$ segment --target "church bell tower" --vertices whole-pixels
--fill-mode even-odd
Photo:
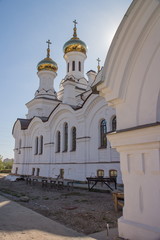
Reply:
[[[86,90],[87,86],[87,81],[85,77],[84,76],[84,62],[87,57],[86,55],[87,51],[87,47],[85,43],[77,37],[77,26],[76,28],[77,22],[78,21],[74,20],[73,37],[63,45],[64,58],[66,62],[66,75],[64,79],[62,80],[61,84],[63,88],[63,96],[62,98],[64,103],[71,105],[76,105],[76,96],[80,94]]]

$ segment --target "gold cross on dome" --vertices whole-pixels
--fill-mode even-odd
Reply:
[[[50,56],[50,46],[48,45],[52,44],[49,39],[46,43],[48,44],[47,53],[47,58],[51,57]]]
[[[49,47],[49,45],[52,44],[49,39],[46,43],[48,44],[48,49]]]
[[[77,24],[79,23],[75,20],[72,22],[74,23],[73,34],[73,39],[77,39],[77,31],[76,24]]]
[[[100,69],[100,61],[102,61],[98,58],[97,60],[98,64],[97,68],[99,73]]]
[[[78,23],[75,19],[73,22],[74,24],[75,29],[76,27],[76,26]]]
[[[101,60],[99,58],[98,59],[97,58],[98,66]]]

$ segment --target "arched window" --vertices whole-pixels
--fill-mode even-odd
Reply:
[[[69,72],[69,62],[67,65],[67,72]]]
[[[113,169],[109,170],[109,177],[115,177],[116,179],[117,175],[117,170]]]
[[[75,71],[75,61],[72,61],[72,71]]]
[[[39,154],[38,153],[38,137],[36,137],[35,140],[35,155]]]
[[[116,124],[117,126],[116,121],[116,115],[112,120],[112,131],[116,131]]]
[[[79,71],[81,71],[81,62],[79,60]]]
[[[35,172],[35,168],[32,168],[32,174],[34,177]]]
[[[97,172],[97,177],[104,177],[104,170],[102,169],[98,169]]]
[[[40,139],[40,143],[39,154],[42,154],[43,152],[43,136],[41,134]]]
[[[107,120],[103,119],[100,124],[100,148],[106,148],[107,146],[107,140],[106,136],[107,130],[106,121]]]
[[[18,173],[18,167],[16,167],[15,172],[16,176]]]
[[[40,168],[37,168],[36,176],[39,176],[40,172]]]
[[[21,154],[22,141],[20,138],[19,142],[18,153]]]
[[[74,126],[72,129],[71,135],[72,133],[72,147],[71,151],[76,151],[76,129]]]
[[[68,149],[68,125],[66,122],[64,125],[64,151],[65,153]]]
[[[60,174],[59,175],[61,179],[64,179],[64,169],[60,169]]]
[[[61,139],[60,135],[60,131],[57,131],[56,142],[56,147],[57,145],[56,150],[56,152],[60,152],[60,143]]]

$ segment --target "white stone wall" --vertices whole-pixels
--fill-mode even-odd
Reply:
[[[105,100],[97,95],[93,94],[86,102],[83,108],[75,111],[69,106],[61,103],[51,115],[47,122],[43,123],[38,117],[34,118],[29,125],[28,129],[19,131],[20,125],[17,121],[14,131],[14,137],[18,132],[21,137],[25,131],[25,136],[22,142],[23,147],[24,147],[21,154],[15,154],[16,161],[12,171],[14,174],[16,166],[18,169],[18,174],[32,174],[32,168],[40,168],[40,175],[48,177],[56,177],[59,175],[60,169],[64,168],[64,178],[85,181],[87,176],[97,175],[97,169],[103,169],[105,176],[109,176],[109,170],[114,169],[118,171],[118,183],[122,183],[119,162],[119,155],[116,150],[111,148],[109,140],[106,149],[99,149],[100,125],[100,121],[106,118],[108,130],[111,130],[111,120],[115,115],[115,111],[111,107],[107,107]],[[35,154],[35,138],[38,137],[43,136],[43,141],[44,145],[43,150],[43,154]],[[77,144],[76,151],[71,151],[71,131],[72,127],[76,127],[77,139]],[[64,137],[64,123],[68,122],[68,151],[63,153]],[[58,154],[56,151],[56,135],[57,131],[61,131],[61,150]],[[16,165],[17,161],[21,164]]]
[[[124,185],[125,203],[123,210],[123,216],[119,219],[118,226],[120,237],[132,240],[156,240],[160,239],[160,156],[160,124],[159,120],[160,104],[160,80],[159,82],[160,70],[159,64],[160,60],[160,2],[157,0],[149,1],[137,0],[139,1],[133,1],[131,6],[125,15],[115,35],[105,62],[103,73],[103,83],[98,86],[101,95],[105,97],[108,104],[116,108],[117,123],[117,133],[108,135],[111,145],[116,148],[120,155],[120,161],[123,181]]]
[[[64,57],[66,61],[66,67],[67,67],[66,71],[66,75],[70,76],[74,76],[77,80],[78,79],[84,78],[84,62],[86,58],[86,55],[84,53],[78,52],[69,52],[65,54]],[[75,61],[75,69],[73,72],[72,67],[72,61]],[[79,60],[81,63],[81,71],[79,71]],[[69,73],[68,70],[68,62],[69,64]]]

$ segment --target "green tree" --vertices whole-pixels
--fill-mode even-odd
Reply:
[[[3,165],[4,169],[12,169],[13,161],[12,160],[8,162],[3,162]]]
[[[3,161],[2,163],[3,158],[0,154],[0,170],[3,170]]]

